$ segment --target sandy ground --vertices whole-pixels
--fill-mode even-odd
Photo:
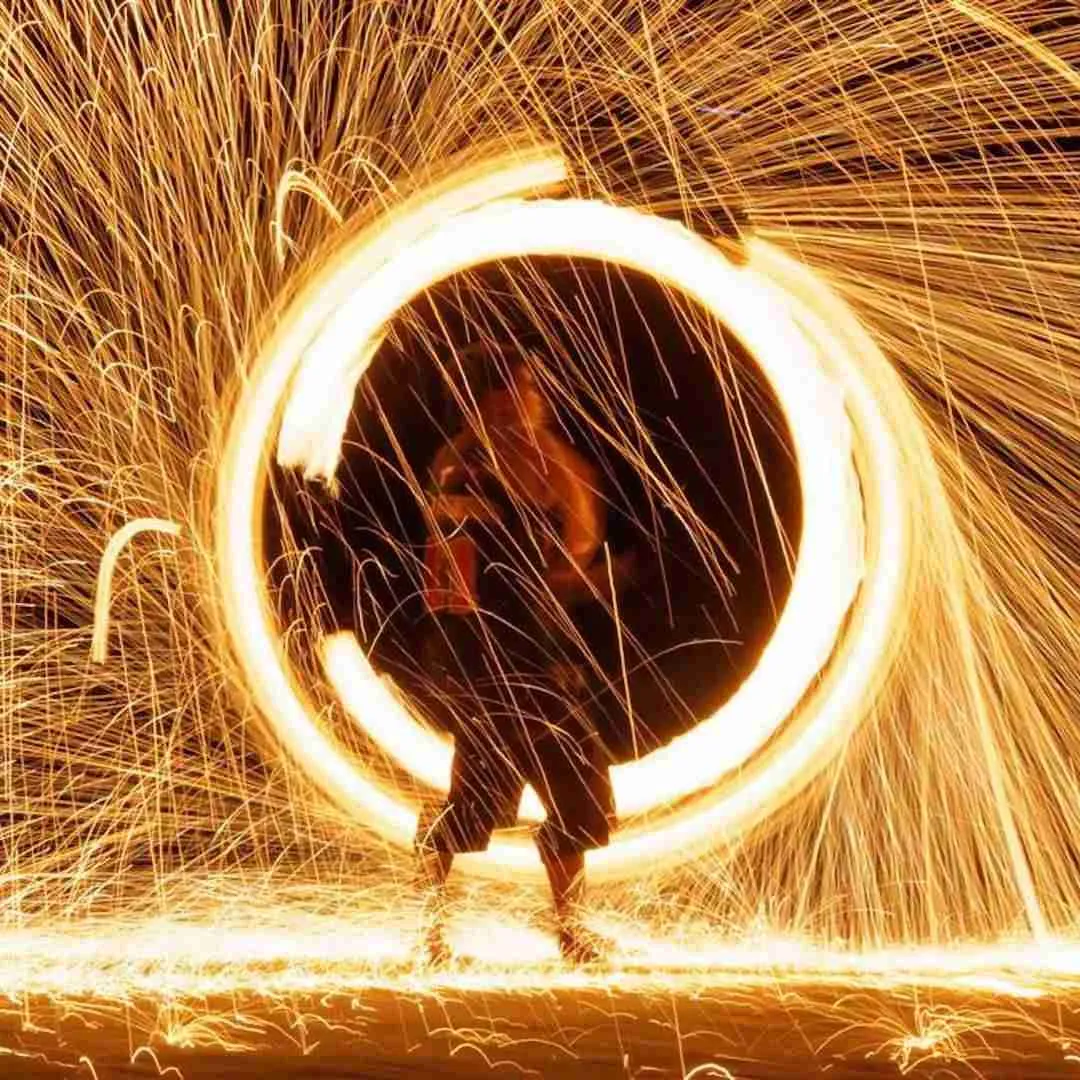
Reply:
[[[920,1076],[1037,1078],[1080,1073],[1080,992],[969,994],[921,986],[873,987],[851,983],[814,984],[725,976],[712,985],[704,976],[683,987],[579,985],[540,990],[487,987],[462,974],[443,983],[359,988],[352,993],[271,996],[252,994],[197,1000],[139,998],[128,1001],[37,997],[4,1000],[0,1009],[0,1076],[11,1078],[169,1076],[189,1078],[268,1077],[442,1077],[517,1076],[609,1078],[759,1078]]]
[[[135,916],[0,930],[0,1078],[83,1077],[274,1078],[531,1077],[643,1080],[660,1077],[724,1080],[761,1078],[921,1076],[1026,1078],[1080,1075],[1080,951],[1069,943],[934,953],[864,953],[828,967],[829,953],[766,935],[732,941],[687,933],[682,939],[634,938],[635,922],[623,927],[608,966],[577,970],[560,963],[554,941],[537,912],[523,909],[519,918],[462,905],[450,923],[454,963],[434,974],[415,966],[416,915],[399,885],[395,903],[388,894],[348,917],[333,889],[321,909],[311,895],[296,910],[283,902],[259,908],[253,895],[183,919],[175,910],[167,920]],[[597,914],[597,930],[618,930],[618,924]]]

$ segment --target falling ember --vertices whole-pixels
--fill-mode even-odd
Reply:
[[[556,322],[584,359],[545,370],[547,392],[623,460],[650,462],[650,496],[711,568],[717,610],[748,584],[647,440],[655,435],[621,397],[645,350],[606,329],[613,307],[582,286],[571,305],[544,284],[542,260],[602,264],[609,283],[638,274],[718,377],[699,427],[664,434],[695,467],[706,429],[738,432],[742,457],[700,477],[723,494],[772,480],[749,435],[758,377],[790,445],[802,530],[789,546],[780,510],[732,524],[790,562],[770,635],[732,691],[676,733],[613,767],[621,829],[594,860],[593,920],[617,939],[611,968],[592,977],[561,974],[536,913],[535,855],[518,828],[469,865],[454,943],[474,967],[450,972],[462,987],[652,986],[653,998],[759,976],[875,988],[945,985],[958,997],[872,1019],[838,1002],[836,1020],[900,1070],[994,1053],[1000,1032],[1037,1031],[1068,1057],[1078,1041],[1036,1003],[1077,988],[1080,551],[1080,240],[1075,108],[1080,32],[1074,13],[1033,1],[752,6],[596,3],[336,5],[280,0],[258,7],[196,0],[170,5],[34,2],[0,11],[0,898],[5,946],[0,995],[152,994],[154,977],[178,999],[235,989],[263,995],[421,985],[407,964],[413,917],[408,844],[421,803],[447,786],[450,746],[374,659],[387,616],[367,588],[395,572],[372,556],[331,579],[317,539],[349,543],[325,524],[349,498],[349,432],[390,352],[438,336],[415,315],[420,303],[467,304],[491,267],[535,323],[533,346],[554,356]],[[234,1027],[178,1008],[147,1025],[148,1046],[252,1042]],[[386,471],[408,464],[409,410],[401,405],[383,427],[401,451]],[[686,391],[673,334],[654,343],[675,397]],[[627,672],[632,646],[609,674],[639,727]],[[338,587],[369,621],[333,621]],[[284,491],[319,525],[304,539]],[[593,388],[605,425],[583,410],[582,387]],[[379,542],[409,547],[388,518]],[[38,1052],[0,1037],[0,1056]],[[543,813],[529,796],[521,821]]]

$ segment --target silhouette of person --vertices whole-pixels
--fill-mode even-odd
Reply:
[[[443,444],[430,465],[426,600],[435,617],[423,650],[423,661],[444,698],[444,720],[455,738],[450,791],[443,806],[421,816],[415,843],[421,879],[428,901],[424,941],[428,962],[439,963],[450,957],[444,935],[445,885],[456,853],[486,850],[495,828],[513,825],[526,783],[533,786],[547,814],[535,837],[552,893],[562,956],[575,963],[601,959],[601,939],[586,930],[581,919],[585,851],[608,843],[614,810],[607,755],[582,702],[587,686],[570,609],[605,597],[613,580],[625,580],[631,573],[632,557],[600,558],[606,532],[606,504],[599,491],[599,473],[554,427],[550,408],[527,365],[517,364],[506,387],[488,392],[480,401],[477,421]]]

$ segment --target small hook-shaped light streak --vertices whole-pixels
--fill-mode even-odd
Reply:
[[[113,576],[119,554],[133,537],[142,532],[153,531],[178,537],[181,531],[180,526],[171,520],[154,518],[139,518],[127,523],[113,534],[102,556],[98,571],[91,653],[92,661],[103,664],[107,656],[107,640]]]

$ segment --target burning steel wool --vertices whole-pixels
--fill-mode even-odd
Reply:
[[[361,994],[412,996],[426,1038],[445,1028],[484,1068],[515,1061],[513,1037],[458,1010],[438,1023],[423,1011],[479,988],[557,1004],[563,992],[637,994],[634,1016],[678,997],[768,1012],[786,985],[808,1012],[850,991],[832,1011],[845,1053],[880,1056],[904,1072],[928,1061],[1000,1061],[1001,1047],[1037,1037],[1065,1063],[1079,1034],[1039,1004],[1075,990],[1080,879],[1078,664],[1080,660],[1080,271],[1077,97],[1080,92],[1080,23],[1065,2],[757,3],[324,4],[320,2],[119,4],[19,2],[0,13],[0,711],[1,993],[12,1005],[0,1053],[94,1070],[95,1053],[30,1038],[72,1016],[139,1032],[126,1054],[165,1069],[169,1048],[251,1049],[281,1030],[305,1053],[322,993],[326,1029],[371,1037]],[[561,431],[601,476],[612,544],[602,551],[609,599],[570,628],[610,751],[617,828],[589,858],[588,922],[614,942],[608,964],[585,973],[563,970],[545,926],[532,828],[544,812],[529,788],[515,825],[461,864],[449,934],[458,959],[435,976],[412,963],[418,904],[410,848],[418,819],[448,788],[453,741],[425,705],[434,691],[418,642],[424,474],[440,441],[470,423],[490,450],[480,401],[511,355],[529,365]],[[693,1048],[677,1013],[666,1015],[683,1075],[739,1075],[720,1047]],[[633,589],[613,586],[623,548],[638,560]]]

